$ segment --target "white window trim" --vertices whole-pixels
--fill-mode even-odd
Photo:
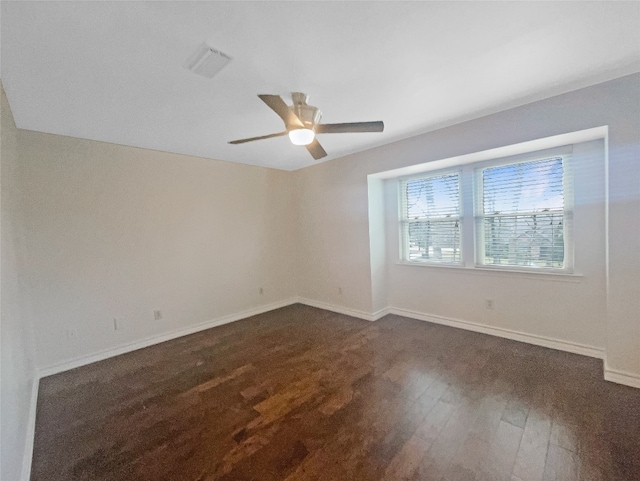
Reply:
[[[398,260],[395,264],[400,266],[426,268],[447,269],[452,272],[469,273],[474,273],[478,275],[496,276],[500,277],[503,274],[507,274],[511,277],[517,277],[527,279],[542,279],[563,282],[581,282],[585,276],[583,274],[575,273],[554,272],[531,270],[526,271],[522,270],[505,268],[503,269],[498,269],[479,267],[469,267],[461,265],[439,264],[428,264]]]

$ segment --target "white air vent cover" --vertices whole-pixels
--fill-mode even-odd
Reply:
[[[203,43],[187,61],[184,65],[184,67],[199,75],[209,78],[213,77],[229,63],[233,59],[225,54]]]

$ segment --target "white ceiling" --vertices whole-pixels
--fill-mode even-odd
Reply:
[[[640,3],[634,2],[80,2],[1,2],[1,76],[17,124],[20,128],[217,159],[291,170],[317,163],[303,147],[295,147],[284,137],[231,146],[229,140],[283,131],[282,121],[258,99],[257,94],[280,94],[290,104],[290,91],[304,91],[323,112],[323,123],[384,120],[385,133],[324,134],[318,137],[331,159],[542,98],[640,71]],[[231,56],[234,60],[213,79],[201,78],[181,66],[203,41]]]

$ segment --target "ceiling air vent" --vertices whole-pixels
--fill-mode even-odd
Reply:
[[[187,61],[184,65],[184,67],[199,75],[208,78],[212,78],[232,60],[229,56],[203,43]]]

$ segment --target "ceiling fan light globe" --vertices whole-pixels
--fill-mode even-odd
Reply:
[[[315,137],[315,132],[310,129],[302,128],[304,129],[296,129],[289,131],[289,137],[291,141],[294,145],[304,146],[312,143]]]

